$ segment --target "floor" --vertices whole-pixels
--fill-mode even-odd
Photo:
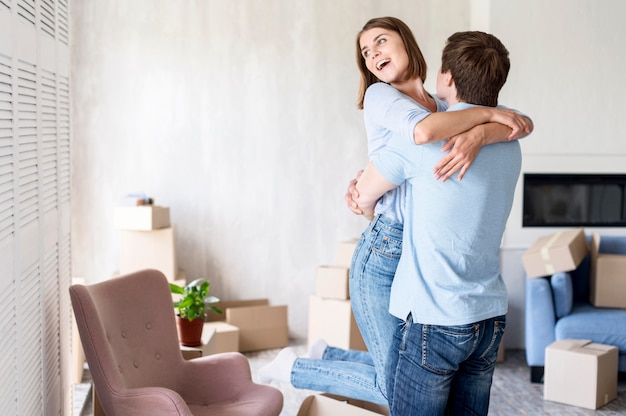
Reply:
[[[523,350],[507,350],[504,361],[497,364],[493,383],[489,416],[503,416],[528,415],[537,416],[541,415],[560,416],[595,415],[626,415],[626,375],[620,374],[617,399],[595,411],[546,401],[543,400],[543,385],[530,383],[529,378],[529,370],[526,364]],[[280,416],[296,416],[301,403],[307,396],[316,392],[295,389],[289,383],[277,383],[273,385],[280,389],[284,396],[284,407]],[[89,372],[85,371],[84,383],[75,386],[75,399],[74,416],[92,416],[90,394]],[[245,354],[249,357],[254,380],[257,370],[274,358],[278,350],[269,350]],[[305,355],[306,349],[304,342],[294,342],[293,345],[300,355]]]

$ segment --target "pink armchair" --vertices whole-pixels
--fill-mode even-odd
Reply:
[[[70,287],[70,294],[80,336],[99,400],[107,416],[126,415],[175,415],[196,416],[205,415],[278,416],[282,409],[283,399],[282,393],[273,387],[252,383],[249,362],[241,353],[223,353],[184,361],[180,350],[171,295],[167,280],[161,272],[154,270],[145,270],[88,286],[74,285]]]

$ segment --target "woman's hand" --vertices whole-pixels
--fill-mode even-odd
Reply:
[[[359,207],[356,201],[359,197],[359,193],[357,189],[356,190],[356,185],[364,170],[359,170],[355,178],[350,181],[344,198],[346,202],[348,207],[354,214],[359,215],[363,215],[363,211]]]
[[[448,179],[455,173],[459,171],[458,179],[461,180],[477,156],[481,148],[484,144],[484,130],[478,126],[474,128],[455,136],[451,137],[442,148],[442,151],[448,152],[435,167],[433,171],[437,180],[441,179],[444,183]]]
[[[532,122],[526,117],[512,110],[496,108],[491,109],[491,115],[490,122],[499,123],[508,126],[512,130],[507,140],[516,140],[524,137],[531,133],[533,129]]]

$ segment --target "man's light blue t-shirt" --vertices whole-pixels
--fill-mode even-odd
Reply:
[[[415,323],[449,326],[467,324],[507,314],[507,297],[506,288],[500,273],[500,244],[512,204],[516,184],[521,168],[521,151],[518,141],[493,144],[483,147],[461,182],[455,176],[444,182],[436,180],[432,171],[444,154],[441,150],[444,141],[418,146],[399,136],[393,136],[385,148],[380,150],[373,158],[376,168],[388,181],[400,185],[406,180],[408,185],[402,254],[392,286],[389,312],[404,321],[410,312]],[[473,105],[462,103],[451,107],[449,111],[465,109]]]
[[[379,82],[372,85],[367,89],[364,101],[364,123],[368,139],[368,153],[371,160],[381,149],[387,145],[392,136],[396,136],[414,146],[414,129],[417,124],[431,113],[428,109],[420,105],[415,101],[386,83]],[[403,183],[397,188],[386,193],[376,205],[375,214],[380,214],[392,220],[400,223],[404,222],[404,214],[406,189]],[[436,97],[437,111],[446,111],[448,105]]]

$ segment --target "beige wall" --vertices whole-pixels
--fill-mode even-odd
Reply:
[[[442,45],[451,32],[472,29],[488,30],[500,37],[510,50],[513,66],[501,102],[529,113],[537,124],[536,133],[523,144],[526,171],[578,170],[613,171],[624,165],[626,143],[618,136],[624,129],[624,90],[619,80],[626,66],[619,41],[625,31],[616,19],[625,12],[622,1],[562,0],[546,3],[538,0],[491,1],[487,0],[423,1],[296,1],[280,0],[184,1],[146,0],[97,2],[76,0],[72,3],[73,181],[73,273],[92,282],[109,278],[118,267],[119,241],[113,226],[113,208],[124,193],[143,190],[171,209],[172,222],[177,226],[178,262],[190,278],[205,277],[211,281],[214,294],[226,299],[269,297],[274,304],[288,304],[291,335],[306,337],[308,295],[313,292],[316,266],[336,261],[336,243],[359,235],[367,222],[350,214],[342,198],[348,180],[367,162],[361,111],[355,110],[358,76],[354,61],[354,36],[368,18],[384,15],[399,16],[412,27],[430,65],[427,87],[432,91]],[[510,346],[522,345],[523,278],[518,255],[542,230],[522,230],[518,198],[504,243],[504,271],[511,294]]]

